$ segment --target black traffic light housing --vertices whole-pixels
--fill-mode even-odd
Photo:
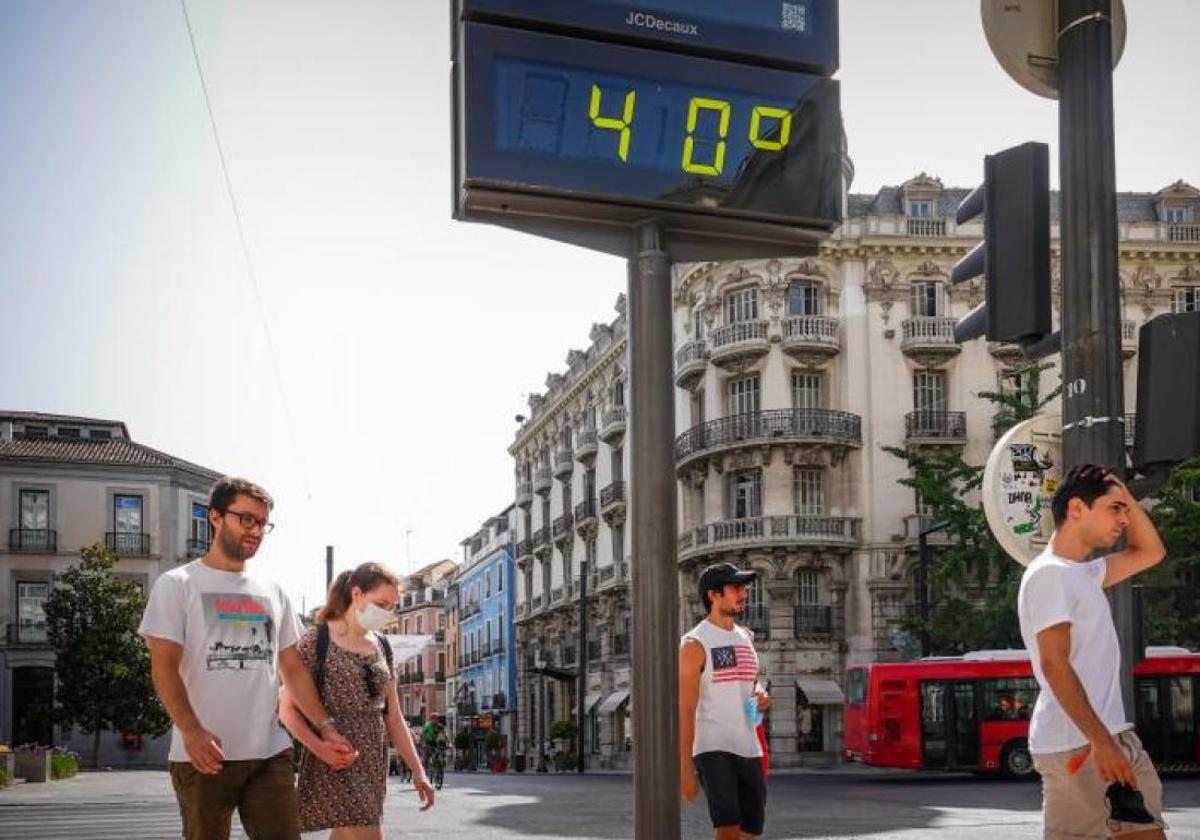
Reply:
[[[962,318],[955,327],[955,341],[963,342],[985,335],[989,341],[1013,342],[1029,348],[1046,338],[1052,330],[1050,286],[1050,202],[1048,145],[1030,142],[984,157],[985,182],[965,198],[957,210],[956,221],[960,225],[984,213],[984,240],[952,268],[951,281],[956,284],[983,274],[985,278],[985,302]]]
[[[1149,320],[1140,330],[1139,342],[1136,421],[1134,432],[1133,465],[1139,472],[1148,473],[1171,468],[1200,456],[1200,311],[1180,314],[1164,314]]]

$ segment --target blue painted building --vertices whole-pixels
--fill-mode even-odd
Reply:
[[[496,732],[510,762],[516,727],[516,657],[514,646],[515,565],[513,547],[515,507],[511,506],[498,515],[486,521],[478,531],[462,541],[463,559],[457,578],[458,600],[458,668],[454,701],[458,730],[470,732],[469,764],[481,768],[491,765],[496,756],[488,751],[488,733]]]

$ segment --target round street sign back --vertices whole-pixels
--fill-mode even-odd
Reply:
[[[1036,416],[1017,425],[1004,434],[994,447],[985,467],[982,483],[983,506],[990,528],[1003,549],[1022,565],[1028,565],[1045,547],[1054,528],[1050,503],[1061,479],[1061,414]]]
[[[1056,0],[981,0],[981,11],[984,30],[990,48],[1003,69],[1021,86],[1034,93],[1047,98],[1058,99],[1057,75],[1058,41]],[[1123,0],[1112,0],[1112,28],[1113,68],[1117,65],[1123,53],[1126,37],[1126,20]]]

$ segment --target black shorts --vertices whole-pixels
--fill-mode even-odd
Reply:
[[[711,820],[714,827],[737,825],[747,834],[759,835],[763,833],[765,821],[766,788],[761,759],[745,757],[726,752],[708,752],[695,755],[694,764],[708,802]]]

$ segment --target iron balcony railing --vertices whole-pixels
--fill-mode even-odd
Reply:
[[[902,321],[902,349],[913,346],[944,345],[955,345],[954,330],[956,319],[948,317],[939,317],[919,316],[906,319]]]
[[[198,558],[203,556],[208,552],[210,545],[210,541],[206,539],[188,539],[186,542],[186,555],[190,558]]]
[[[832,631],[832,608],[828,605],[796,604],[793,609],[794,623],[794,630],[796,637],[830,635]]]
[[[571,447],[562,447],[555,453],[554,464],[556,473],[566,470],[573,470],[574,452]]]
[[[22,622],[6,624],[6,642],[11,645],[34,644],[48,644],[48,628],[45,622]]]
[[[679,535],[678,549],[682,552],[694,552],[726,547],[736,544],[804,543],[817,544],[854,545],[860,541],[861,519],[851,517],[793,514],[787,515],[742,518],[715,522],[692,529]]]
[[[905,418],[905,429],[906,437],[911,439],[940,438],[957,440],[966,438],[966,412],[956,411],[933,411],[917,410],[907,414]]]
[[[676,368],[681,369],[693,363],[704,363],[708,358],[708,352],[707,343],[703,340],[697,340],[688,342],[681,346],[676,352],[675,358],[676,362]]]
[[[946,235],[947,226],[945,219],[919,218],[907,218],[906,223],[907,235],[917,237],[942,237]]]
[[[527,538],[517,542],[515,549],[517,558],[525,557],[532,554],[533,544],[531,539]]]
[[[534,531],[532,541],[535,548],[547,545],[550,543],[550,529],[546,525]]]
[[[553,522],[553,536],[556,540],[568,534],[574,525],[574,518],[573,514],[568,512],[556,518]]]
[[[626,410],[624,406],[610,406],[604,410],[602,420],[602,428],[605,432],[609,432],[615,427],[624,425],[626,421]]]
[[[830,316],[810,315],[794,316],[784,319],[782,323],[782,335],[785,342],[810,342],[836,346],[839,340],[840,322],[838,318]]]
[[[533,488],[535,492],[543,490],[549,489],[552,484],[552,477],[549,465],[544,465],[536,468],[533,474]]]
[[[150,535],[144,533],[106,532],[106,547],[120,554],[146,555],[150,553]]]
[[[9,550],[15,552],[35,552],[50,553],[57,551],[57,531],[52,529],[42,529],[12,528],[9,534]]]
[[[597,515],[597,508],[596,501],[593,497],[592,499],[586,499],[575,506],[574,511],[574,518],[576,522],[581,522],[590,519],[594,519]]]
[[[766,340],[768,336],[768,321],[764,319],[759,319],[733,323],[713,330],[711,334],[711,342],[714,349],[746,341]]]
[[[622,481],[614,481],[600,490],[600,507],[602,510],[607,508],[614,503],[625,501],[625,483]]]
[[[862,439],[861,416],[837,410],[807,409],[777,409],[735,415],[710,421],[692,428],[678,437],[675,444],[676,458],[680,460],[713,448],[772,438],[805,438],[818,441],[860,446]]]
[[[515,496],[519,503],[528,501],[532,499],[533,492],[532,481],[523,481],[517,483]]]
[[[576,441],[576,456],[582,458],[594,454],[598,448],[598,433],[596,429],[592,428],[585,428],[578,433]]]

